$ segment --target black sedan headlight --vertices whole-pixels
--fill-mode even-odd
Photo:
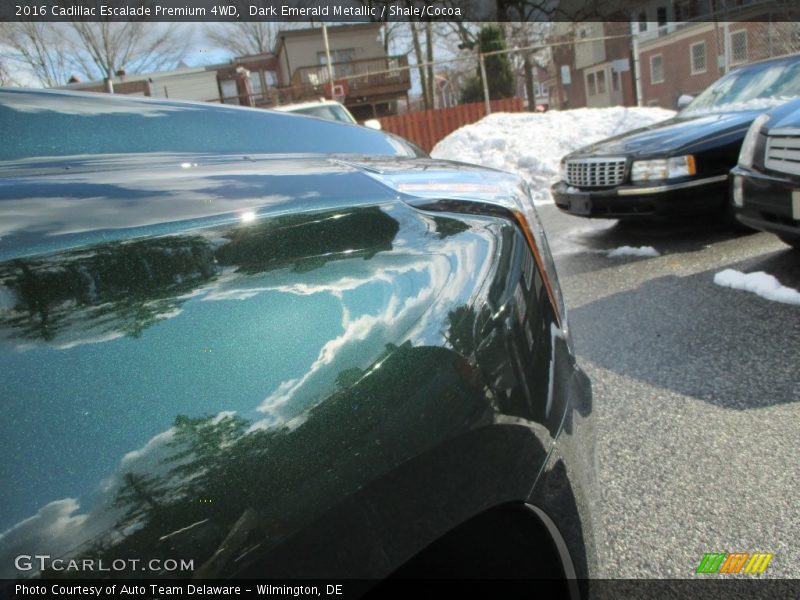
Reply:
[[[696,171],[695,160],[693,155],[685,155],[683,156],[634,161],[631,170],[631,178],[634,183],[648,182],[654,180],[664,180],[695,175]]]

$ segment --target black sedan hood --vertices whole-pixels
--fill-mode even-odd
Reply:
[[[729,135],[739,133],[743,136],[752,121],[760,113],[756,111],[743,111],[741,112],[685,115],[681,115],[595,143],[578,150],[568,156],[573,157],[604,155],[621,155],[639,157],[675,155],[685,150],[690,150],[718,139],[728,141]]]

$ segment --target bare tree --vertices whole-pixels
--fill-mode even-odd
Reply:
[[[3,57],[5,60],[17,62],[27,67],[38,80],[44,85],[50,87],[66,83],[71,71],[71,65],[67,54],[64,50],[64,39],[68,29],[60,24],[34,22],[0,23],[0,41],[8,50]]]
[[[427,70],[427,84],[428,88],[427,95],[430,100],[430,104],[429,108],[435,108],[435,86],[434,57],[434,48],[432,24],[429,20],[425,25],[426,54]]]
[[[552,23],[536,21],[519,21],[505,23],[506,37],[509,47],[524,48],[534,46],[545,47],[552,30]],[[532,111],[535,109],[535,91],[534,87],[535,81],[534,67],[547,68],[546,52],[540,51],[521,51],[517,53],[510,53],[509,57],[515,72],[522,70],[524,79],[526,96],[528,103],[528,109]]]
[[[0,41],[9,49],[3,58],[17,62],[27,67],[43,86],[50,87],[66,84],[71,74],[93,79],[111,77],[123,69],[129,73],[155,71],[176,66],[188,50],[194,30],[193,26],[174,23],[118,22],[88,22],[54,23],[21,22],[1,24]]]
[[[426,110],[432,108],[432,99],[429,94],[430,89],[428,85],[427,69],[422,66],[425,62],[419,33],[417,25],[413,20],[409,22],[415,56],[422,90],[423,103]]]
[[[221,47],[232,52],[235,56],[242,56],[268,53],[273,51],[277,36],[279,23],[263,21],[253,21],[249,22],[213,23],[208,26],[207,33],[208,39]]]
[[[72,22],[72,28],[75,34],[71,44],[73,52],[72,57],[82,72],[91,78],[113,77],[121,68],[130,73],[155,71],[175,67],[185,55],[191,43],[194,28],[182,27],[176,23],[147,23],[139,21],[127,22]]]
[[[11,87],[19,85],[10,73],[5,61],[0,58],[0,87]]]

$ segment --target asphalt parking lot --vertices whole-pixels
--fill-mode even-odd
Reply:
[[[672,578],[691,577],[705,552],[769,552],[775,555],[764,576],[800,578],[800,543],[796,540],[800,516],[800,462],[797,455],[800,425],[800,306],[767,300],[753,293],[715,285],[714,274],[729,268],[746,273],[765,271],[790,288],[800,289],[800,253],[793,253],[775,237],[765,233],[737,234],[713,222],[693,220],[691,224],[620,225],[613,221],[580,219],[560,213],[552,204],[538,207],[557,263],[579,360],[593,381],[597,421],[601,492],[599,517],[601,573],[603,577]],[[611,256],[612,249],[653,247],[641,256]]]

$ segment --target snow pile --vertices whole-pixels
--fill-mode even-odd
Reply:
[[[718,285],[751,292],[768,300],[791,304],[800,304],[800,291],[781,285],[775,277],[764,272],[756,272],[747,274],[731,269],[726,269],[714,275],[714,283]]]
[[[642,257],[657,257],[661,255],[656,249],[651,246],[632,247],[630,246],[624,246],[608,251],[608,257],[612,258],[629,256]]]
[[[560,158],[566,154],[591,143],[672,117],[675,111],[658,108],[642,108],[613,107],[593,109],[586,108],[542,113],[496,113],[457,130],[438,143],[431,153],[433,157],[461,161],[514,172],[527,178],[533,185],[534,200],[539,201],[551,201],[549,186],[558,179]]]

